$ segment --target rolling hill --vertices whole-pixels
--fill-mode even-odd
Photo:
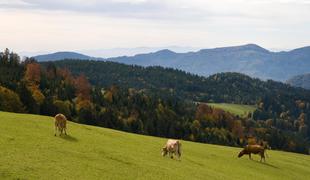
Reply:
[[[306,89],[310,89],[310,73],[309,73],[307,74],[306,74],[295,76],[291,78],[288,81],[287,79],[287,83],[293,86],[297,87],[301,87]]]
[[[238,160],[237,155],[240,149],[236,148],[183,141],[183,152],[181,161],[173,160],[161,157],[160,150],[166,139],[158,138],[127,133],[108,129],[76,124],[70,121],[68,125],[68,131],[69,135],[62,137],[54,136],[53,120],[51,117],[25,114],[19,114],[0,112],[0,131],[1,135],[0,142],[0,179],[282,179],[308,179],[310,172],[310,156],[278,151],[268,151],[269,158],[266,159],[267,163],[259,163],[259,156],[253,156],[254,160],[249,160],[247,156]]]
[[[183,99],[187,99],[192,101],[224,103],[243,104],[255,105],[259,99],[263,99],[265,97],[277,97],[281,93],[281,100],[290,101],[293,99],[309,99],[310,91],[305,90],[293,87],[283,83],[272,81],[262,81],[256,78],[252,78],[243,74],[235,73],[221,73],[212,75],[206,78],[206,77],[199,76],[170,68],[154,67],[144,67],[132,65],[127,65],[113,62],[95,61],[73,60],[63,60],[61,61],[56,61],[52,63],[48,62],[40,63],[45,67],[52,65],[61,68],[68,68],[74,75],[85,74],[93,85],[101,87],[116,85],[120,87],[131,88],[159,93],[162,96],[175,96]]]
[[[170,50],[166,49],[151,53],[141,54],[133,56],[126,56],[104,59],[90,57],[89,59],[103,60],[144,66],[160,66],[178,69],[195,74],[206,76],[222,72],[238,72],[262,79],[270,79],[278,81],[284,81],[293,76],[305,73],[309,73],[310,61],[310,47],[306,47],[295,49],[290,51],[272,52],[257,45],[253,44],[247,44],[247,45],[227,47],[208,49],[203,49],[197,52],[177,53]],[[51,58],[48,56],[41,55],[43,56],[34,57],[40,61],[45,60],[55,60],[55,58]],[[58,60],[65,59],[75,59],[71,55],[71,57],[58,57]],[[84,57],[76,59],[79,59],[86,59]]]

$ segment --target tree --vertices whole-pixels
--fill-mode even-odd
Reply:
[[[78,122],[92,125],[96,125],[96,123],[94,121],[95,119],[93,115],[93,104],[88,100],[79,100],[76,105],[76,109],[78,117]]]
[[[70,102],[68,101],[55,100],[53,103],[57,110],[57,113],[61,113],[65,115],[66,117],[70,119],[71,117],[71,112],[72,106]]]
[[[14,66],[18,66],[20,63],[20,57],[15,53],[11,52],[9,56],[9,64],[14,67]]]
[[[90,84],[85,75],[81,74],[83,75],[78,76],[75,81],[76,95],[82,99],[83,100],[90,100],[91,85]]]
[[[4,111],[15,112],[25,112],[24,106],[21,101],[18,95],[19,94],[17,94],[9,89],[8,89],[4,87],[0,86],[0,110]]]
[[[205,120],[207,116],[207,115],[212,113],[212,108],[206,104],[204,103],[200,103],[202,104],[199,104],[196,111],[196,115],[195,115],[197,120],[202,121],[200,120]]]
[[[242,122],[239,120],[235,120],[234,123],[232,130],[232,133],[239,138],[243,138],[243,129]]]
[[[32,93],[27,87],[25,83],[23,82],[21,82],[18,87],[17,91],[20,96],[20,98],[23,104],[25,105],[27,112],[37,114],[40,112],[40,106],[37,104],[35,99],[33,98]]]
[[[6,48],[2,54],[1,63],[6,66],[9,64],[9,56],[10,52],[8,48]]]
[[[41,69],[39,64],[35,63],[29,63],[28,65],[27,63],[25,75],[25,79],[28,85],[28,86],[33,87],[33,86],[36,87],[39,85],[41,77]]]
[[[38,105],[41,105],[43,102],[45,98],[45,96],[44,96],[39,88],[41,77],[41,69],[39,64],[35,63],[30,63],[26,65],[26,70],[24,78],[24,80],[26,83],[27,87],[31,92],[33,97]]]

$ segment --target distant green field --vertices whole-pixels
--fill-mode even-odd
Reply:
[[[246,116],[249,112],[253,113],[256,109],[256,107],[255,106],[247,105],[234,104],[222,103],[206,103],[209,105],[213,107],[223,109],[225,111],[227,111],[233,114],[238,115],[242,117]]]
[[[0,112],[0,179],[111,179],[184,179],[188,180],[197,179],[288,179],[296,180],[299,179],[305,180],[310,178],[310,156],[298,154],[276,151],[268,151],[269,158],[266,158],[267,163],[259,163],[259,156],[253,156],[254,160],[249,160],[248,157],[236,158],[240,148],[228,147],[182,141],[183,147],[182,161],[167,158],[163,158],[160,154],[160,150],[167,139],[127,133],[108,129],[82,125],[70,122],[68,125],[68,131],[69,135],[64,137],[54,137],[53,119],[50,117],[34,115],[19,114]]]

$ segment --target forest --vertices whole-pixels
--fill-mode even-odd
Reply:
[[[0,110],[5,111],[38,114],[53,116],[58,113],[64,113],[70,120],[80,123],[116,129],[136,133],[155,136],[175,138],[200,142],[233,146],[242,146],[252,141],[266,140],[272,148],[301,153],[309,154],[310,140],[310,131],[308,127],[310,123],[310,91],[292,87],[286,84],[269,80],[263,81],[236,73],[221,73],[207,77],[203,77],[191,74],[178,70],[159,67],[147,67],[133,66],[110,62],[106,62],[79,60],[67,60],[39,63],[34,58],[27,58],[22,61],[18,55],[7,49],[0,54]],[[253,114],[249,113],[246,117],[240,117],[216,108],[212,108],[204,103],[196,102],[219,102],[254,105],[258,108]]]

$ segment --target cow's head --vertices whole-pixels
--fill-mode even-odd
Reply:
[[[168,147],[163,147],[162,149],[162,153],[161,151],[162,156],[166,156],[168,151],[167,148]]]
[[[245,153],[243,149],[238,155],[238,158],[242,157]]]

